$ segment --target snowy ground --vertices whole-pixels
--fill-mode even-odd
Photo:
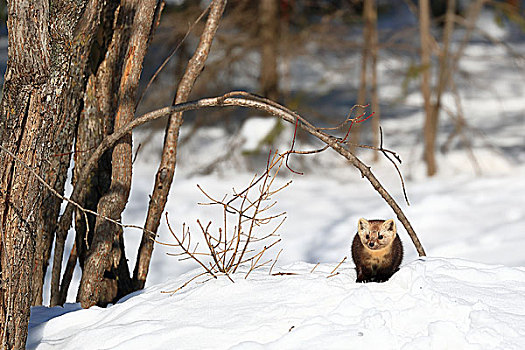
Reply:
[[[174,249],[156,245],[146,289],[133,295],[106,309],[96,308],[82,310],[74,303],[78,270],[65,308],[34,307],[32,311],[28,344],[29,349],[347,349],[377,348],[396,349],[525,349],[525,341],[525,124],[525,79],[522,65],[505,64],[505,52],[477,42],[469,46],[461,67],[474,73],[460,89],[465,116],[471,128],[469,133],[481,175],[476,175],[473,161],[457,139],[449,152],[438,156],[440,171],[436,178],[426,179],[420,160],[421,99],[417,90],[409,94],[401,107],[393,102],[399,97],[399,82],[390,71],[400,61],[386,60],[380,68],[382,102],[392,103],[391,109],[382,107],[386,146],[397,151],[405,162],[401,168],[406,177],[410,206],[405,205],[396,172],[386,160],[370,163],[371,153],[360,153],[403,208],[425,247],[429,258],[420,259],[403,227],[398,223],[399,233],[405,247],[405,258],[400,270],[386,283],[357,284],[349,249],[358,218],[393,218],[392,211],[356,171],[330,151],[304,161],[294,157],[292,167],[307,172],[303,177],[288,173],[278,180],[281,184],[292,178],[292,185],[276,196],[278,210],[287,212],[287,220],[279,231],[283,242],[268,254],[273,258],[283,248],[273,272],[293,272],[297,275],[271,276],[267,268],[254,271],[245,281],[244,275],[234,276],[235,284],[225,278],[192,284],[173,295],[162,293],[179,287],[197,273],[195,263],[166,255]],[[176,230],[185,222],[195,228],[195,220],[221,222],[222,210],[197,205],[205,199],[197,188],[198,184],[217,197],[245,187],[253,176],[240,162],[242,148],[219,170],[208,175],[196,175],[196,170],[212,161],[217,149],[225,151],[231,142],[220,128],[203,129],[180,151],[179,166],[167,207],[171,224]],[[157,160],[148,154],[163,141],[160,135],[158,143],[141,151],[134,169],[134,187],[123,219],[125,223],[143,225]],[[127,255],[133,268],[141,232],[130,230],[125,233]],[[337,71],[322,80],[333,82],[325,91],[344,90],[347,79],[335,79]],[[453,126],[451,119],[443,118],[439,143],[444,143]],[[259,134],[240,129],[238,135],[248,137],[248,148],[253,148]],[[164,222],[159,231],[161,241],[173,243]],[[348,259],[337,269],[338,275],[326,278],[345,255]],[[315,72],[297,72],[313,79],[317,73],[331,74],[320,68]],[[444,103],[454,110],[455,105],[451,96],[444,96]],[[282,145],[288,146],[292,130],[288,130]],[[334,107],[343,116],[348,106]],[[256,122],[259,132],[270,126]],[[342,68],[345,62],[328,62]],[[525,52],[522,44],[513,48]]]
[[[339,269],[341,274],[327,278],[336,264],[322,264],[312,273],[313,264],[300,263],[284,266],[275,271],[293,272],[299,274],[288,276],[269,276],[268,271],[258,270],[247,279],[235,277],[235,284],[224,278],[197,285],[192,285],[172,295],[163,293],[177,288],[190,277],[191,273],[148,288],[107,309],[95,307],[84,311],[72,303],[63,308],[34,307],[28,349],[92,349],[344,349],[522,349],[525,343],[525,268],[512,268],[499,265],[486,265],[459,259],[427,258],[409,262],[386,283],[354,284],[355,272],[349,265]]]

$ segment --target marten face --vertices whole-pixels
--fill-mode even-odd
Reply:
[[[363,245],[370,250],[380,250],[389,246],[395,238],[397,232],[395,223],[393,219],[385,220],[368,220],[361,218],[358,222],[358,234]]]

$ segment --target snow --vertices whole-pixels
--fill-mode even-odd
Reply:
[[[156,244],[146,288],[105,309],[96,307],[84,310],[74,303],[80,273],[76,270],[65,307],[32,307],[27,349],[368,349],[525,349],[525,137],[525,90],[523,66],[511,64],[506,52],[478,41],[469,45],[459,67],[474,74],[458,83],[477,166],[459,140],[452,143],[448,153],[438,153],[439,174],[428,179],[421,163],[420,133],[423,117],[419,91],[410,88],[399,108],[401,78],[395,75],[410,62],[387,56],[379,66],[381,100],[391,108],[382,108],[382,125],[385,132],[385,146],[400,154],[410,205],[404,203],[400,181],[391,164],[383,159],[374,164],[368,151],[359,154],[405,211],[429,256],[420,259],[407,234],[398,221],[399,232],[406,254],[400,269],[388,282],[358,284],[349,249],[360,216],[370,219],[394,217],[392,211],[366,181],[332,150],[309,157],[291,156],[290,167],[307,173],[303,177],[289,173],[277,179],[277,185],[293,180],[292,185],[275,196],[277,212],[287,211],[287,220],[279,231],[282,241],[267,254],[272,259],[283,249],[275,266],[255,270],[245,280],[246,270],[232,276],[234,283],[222,276],[217,279],[199,278],[174,294],[170,293],[201,272],[193,261],[177,261],[173,248]],[[196,204],[204,200],[197,183],[217,198],[245,187],[253,177],[252,167],[261,172],[260,164],[245,165],[242,153],[266,149],[260,143],[275,125],[275,120],[254,115],[232,136],[218,126],[197,129],[196,135],[180,148],[177,171],[166,209],[172,227],[178,230],[184,222],[196,232],[196,219],[216,225],[222,221],[222,210]],[[325,94],[339,89],[349,96],[357,82],[340,72],[358,72],[355,56],[336,57],[312,55],[298,58],[291,67],[292,85]],[[158,160],[153,154],[162,146],[161,136],[141,150],[134,168],[134,185],[122,222],[143,226]],[[125,230],[126,254],[133,269],[141,231]],[[439,146],[444,143],[455,123],[445,115],[440,120]],[[294,126],[285,126],[279,148],[288,148]],[[329,108],[344,116],[348,110],[347,96]],[[164,221],[159,228],[159,241],[174,243]],[[198,172],[219,158],[228,159],[214,171]],[[491,24],[483,28],[501,39],[507,33]],[[445,95],[442,102],[448,109],[457,110],[453,96]],[[315,147],[297,140],[297,150]],[[525,53],[524,44],[513,44],[513,49]],[[182,137],[191,129],[185,125],[181,132]],[[139,132],[134,135],[137,142],[144,136]],[[345,262],[331,273],[346,256]],[[247,141],[237,146],[239,138]],[[236,79],[249,79],[240,75]]]
[[[279,120],[275,119],[270,119],[266,117],[251,117],[243,123],[240,131],[239,136],[244,142],[242,148],[242,152],[252,152],[257,151],[265,137],[265,136],[269,134]]]
[[[525,246],[525,167],[521,166],[506,174],[478,177],[467,175],[410,181],[407,185],[412,206],[403,205],[428,253],[429,258],[418,258],[405,230],[400,230],[406,254],[401,269],[386,283],[356,284],[353,263],[347,260],[336,270],[339,274],[328,277],[341,259],[350,254],[350,246],[358,217],[381,218],[392,217],[390,210],[364,180],[343,180],[315,175],[294,178],[291,187],[278,194],[278,208],[287,210],[288,219],[281,230],[283,252],[272,272],[296,273],[297,275],[269,276],[269,267],[256,270],[245,280],[243,273],[233,276],[235,284],[224,277],[207,280],[201,277],[173,295],[164,293],[177,289],[199,272],[193,262],[180,262],[164,253],[174,252],[172,248],[157,246],[153,258],[148,288],[127,297],[107,309],[93,307],[85,311],[72,302],[63,308],[33,307],[27,349],[294,349],[306,347],[316,349],[380,348],[389,349],[519,349],[525,348],[525,267],[525,259],[521,247]],[[196,205],[204,199],[194,184],[199,183],[211,193],[219,195],[228,192],[231,185],[240,188],[252,178],[248,173],[232,179],[221,178],[216,175],[176,179],[167,209],[174,228],[184,221],[193,226],[197,217],[220,221],[221,212]],[[135,175],[143,182],[141,188],[134,189],[124,222],[139,224],[143,220],[151,169],[139,166]],[[132,265],[140,232],[126,232],[128,256]],[[384,181],[398,201],[403,202],[397,178],[390,176]],[[162,241],[172,243],[163,223],[160,230]],[[68,300],[74,301],[74,287]]]
[[[386,283],[355,284],[355,271],[348,265],[338,269],[339,275],[328,277],[336,264],[322,264],[311,272],[314,265],[301,262],[279,267],[273,270],[297,274],[284,276],[270,276],[268,269],[254,271],[247,280],[236,274],[233,284],[225,277],[211,280],[203,284],[193,284],[172,295],[164,293],[177,288],[192,276],[193,272],[148,288],[107,309],[95,307],[85,310],[67,304],[66,309],[37,307],[33,309],[33,319],[38,321],[31,324],[28,348],[49,349],[164,349],[168,348],[189,349],[296,349],[302,345],[309,348],[352,349],[376,348],[387,349],[520,349],[525,343],[525,269],[483,264],[460,259],[426,258],[409,262]],[[43,323],[38,319],[51,312],[61,315]]]

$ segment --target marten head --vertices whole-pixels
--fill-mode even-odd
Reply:
[[[358,234],[363,245],[367,248],[373,250],[379,250],[389,246],[396,237],[397,231],[395,223],[393,219],[385,220],[368,220],[361,218],[358,222]]]

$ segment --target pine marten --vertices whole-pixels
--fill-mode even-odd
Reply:
[[[368,220],[361,218],[358,222],[358,231],[353,240],[352,249],[352,257],[356,267],[357,277],[356,282],[385,282],[397,271],[401,263],[403,256],[403,248],[402,243],[398,235],[395,223],[393,219],[385,220]]]

